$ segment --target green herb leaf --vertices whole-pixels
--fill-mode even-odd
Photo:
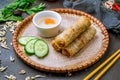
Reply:
[[[32,14],[33,14],[40,11],[44,10],[45,6],[45,4],[44,3],[40,3],[39,5],[34,7],[30,9],[26,9],[26,12],[31,15]]]
[[[7,20],[18,21],[24,20],[23,19],[23,18],[19,16],[15,16],[13,15],[5,19]]]
[[[8,17],[4,18],[2,14],[2,11],[0,9],[0,22],[12,20],[13,21],[19,21],[23,20],[23,18],[19,16],[16,16],[12,15]]]
[[[11,20],[16,21],[24,19],[23,18],[19,16],[14,15],[14,11],[17,10],[24,11],[28,13],[28,14],[32,14],[38,12],[38,11],[42,11],[44,9],[45,5],[46,4],[42,3],[41,4],[30,9],[29,10],[30,5],[36,1],[37,0],[14,0],[14,1],[6,6],[1,10],[0,11],[0,22]]]

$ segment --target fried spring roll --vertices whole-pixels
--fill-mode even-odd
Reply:
[[[55,40],[52,41],[52,46],[53,46],[55,50],[61,52],[62,48],[58,46],[55,42]]]
[[[60,34],[52,41],[52,45],[55,49],[55,50],[59,51],[63,48],[67,46],[74,40],[76,40],[74,39],[78,37],[78,35],[79,35],[85,31],[86,29],[87,31],[87,29],[91,24],[90,19],[84,16],[83,16],[72,25],[71,26],[69,29],[65,30]]]
[[[94,27],[90,27],[90,28],[80,35],[69,45],[63,49],[62,50],[62,54],[67,55],[65,56],[71,57],[81,50],[95,35],[96,33],[96,29]]]

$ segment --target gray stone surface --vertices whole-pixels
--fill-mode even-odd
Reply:
[[[95,68],[99,65],[114,52],[118,49],[120,48],[120,37],[117,36],[113,34],[109,33],[110,37],[110,43],[108,49],[106,53],[101,60],[100,60],[95,64],[88,68],[80,71],[74,72],[73,72],[71,77],[67,77],[66,74],[67,73],[62,74],[54,73],[39,71],[33,68],[32,68],[22,61],[15,53],[11,45],[9,45],[10,48],[10,50],[7,50],[0,47],[1,52],[0,57],[1,62],[0,66],[9,66],[7,70],[3,72],[0,72],[0,80],[6,80],[8,79],[4,78],[4,75],[15,75],[17,78],[17,80],[25,80],[25,77],[28,76],[33,76],[39,74],[47,76],[44,78],[40,78],[36,80],[83,80],[83,78],[87,75]],[[101,79],[102,80],[120,80],[120,76],[119,75],[120,71],[119,66],[120,68],[120,61],[116,62],[118,63],[115,63],[113,67],[108,71],[107,72]],[[47,2],[44,0],[36,0],[38,1],[35,5],[39,4],[40,2],[44,2],[48,5],[46,9],[56,8],[60,7],[64,7],[62,5],[63,0],[59,0],[58,2],[53,3]],[[7,4],[11,2],[13,0],[0,0],[0,8],[2,8]],[[9,31],[6,36],[8,40],[8,44],[11,44],[10,43],[12,39],[12,35]],[[19,71],[22,69],[26,70],[26,74],[25,75],[21,75],[20,76]],[[9,57],[11,55],[15,58],[15,62],[10,62]],[[27,16],[26,14],[25,17]]]

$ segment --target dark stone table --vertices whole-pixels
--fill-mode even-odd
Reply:
[[[67,73],[62,74],[46,72],[40,71],[33,68],[32,68],[23,62],[15,53],[11,45],[9,44],[10,50],[7,50],[0,47],[1,54],[0,55],[1,64],[0,65],[3,66],[8,66],[8,69],[6,71],[2,72],[0,72],[0,80],[6,80],[8,79],[4,78],[4,75],[15,75],[17,78],[17,80],[25,80],[25,77],[28,76],[33,76],[38,74],[43,75],[47,76],[46,77],[37,79],[38,80],[81,80],[86,76],[94,69],[99,65],[107,58],[118,49],[120,48],[120,36],[115,35],[111,33],[109,33],[110,41],[108,49],[102,59],[97,62],[97,63],[86,69],[80,71],[74,72],[73,72],[71,77],[69,77],[65,74]],[[101,80],[120,80],[120,75],[119,77],[120,69],[120,61],[118,60],[107,73],[103,76],[102,76]],[[37,0],[37,4],[36,2],[35,5],[39,4],[41,2],[45,2],[47,4],[47,8],[45,9],[58,8],[63,7],[63,0],[58,0],[57,2],[51,3],[44,0]],[[2,8],[9,3],[13,1],[11,0],[0,0],[0,8]],[[8,44],[9,43],[11,42],[12,38],[12,34],[9,32],[8,31],[6,36],[8,40]],[[23,69],[27,72],[26,73],[25,75],[20,75],[19,72],[22,68]],[[9,57],[11,55],[15,58],[15,62],[10,62]],[[28,15],[22,15],[25,17]]]

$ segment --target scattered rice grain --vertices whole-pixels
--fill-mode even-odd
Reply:
[[[11,21],[8,21],[8,23],[7,21],[5,25],[0,25],[2,28],[0,30],[0,46],[6,49],[10,49],[9,48],[6,41],[7,41],[7,38],[3,36],[7,35],[6,34],[7,30],[8,27],[10,31],[13,35],[15,29],[20,22],[20,21],[15,22]],[[11,45],[12,45],[12,44],[11,43]]]
[[[19,73],[19,74],[23,75],[27,72],[25,70],[21,70]]]
[[[12,42],[9,44],[12,45]]]
[[[5,30],[1,30],[3,31],[0,31],[0,37],[4,37],[6,35],[6,31]]]
[[[1,72],[5,71],[8,67],[8,66],[4,67],[0,67],[0,72]]]
[[[10,57],[10,61],[13,62],[15,61],[15,58],[11,56]]]
[[[16,77],[13,75],[8,76],[8,75],[3,76],[9,80],[16,80]]]
[[[33,80],[35,80],[37,78],[42,78],[47,76],[41,75],[36,75],[30,78]]]
[[[67,76],[71,77],[69,76],[72,76],[72,74],[73,73],[69,72],[68,71]]]
[[[6,28],[5,24],[1,30],[7,31],[7,26]]]
[[[10,49],[8,46],[6,40],[5,42],[1,42],[0,45],[1,47],[6,49]]]
[[[6,37],[0,37],[0,42],[4,42],[8,39]]]
[[[32,79],[28,76],[24,79],[26,80],[30,80]]]

